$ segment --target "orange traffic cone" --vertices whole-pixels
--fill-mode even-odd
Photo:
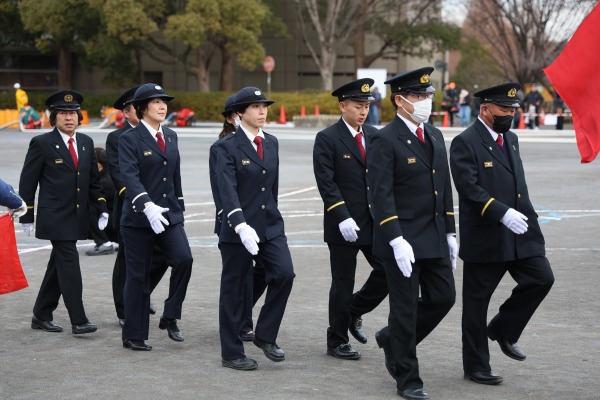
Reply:
[[[449,121],[448,116],[449,112],[447,111],[446,111],[443,116],[442,127],[449,127]]]
[[[306,114],[306,110],[304,105],[301,106],[300,114],[301,116],[305,116]]]
[[[524,116],[525,113],[522,111],[521,111],[518,123],[518,129],[525,129]]]
[[[320,112],[318,104],[316,105],[315,106],[314,115],[318,115],[316,116],[320,115]]]
[[[545,123],[545,112],[542,108],[539,118],[539,121],[540,125],[544,125]]]
[[[283,103],[280,108],[280,112],[279,121],[280,124],[285,124],[287,123],[284,106]]]

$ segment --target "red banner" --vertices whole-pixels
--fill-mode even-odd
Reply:
[[[557,92],[573,112],[573,122],[582,163],[592,162],[600,151],[600,89],[600,75],[597,70],[600,62],[600,5],[596,5],[590,14],[586,17],[561,53],[551,65],[544,69],[544,71]]]
[[[10,293],[27,287],[28,283],[23,271],[18,254],[15,234],[14,221],[10,215],[7,213],[0,216],[0,294]]]

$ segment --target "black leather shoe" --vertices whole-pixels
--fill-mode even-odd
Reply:
[[[346,343],[345,344],[341,344],[335,347],[327,347],[327,354],[337,358],[348,360],[357,360],[361,358],[361,354],[357,351],[352,348],[350,344]]]
[[[97,331],[97,326],[92,323],[88,321],[87,323],[76,325],[72,325],[72,333],[75,334],[82,334],[91,333]]]
[[[52,321],[42,321],[36,318],[37,317],[32,317],[32,321],[31,326],[32,329],[41,330],[48,332],[62,332],[63,328]]]
[[[469,380],[481,384],[491,385],[495,385],[499,384],[503,381],[503,377],[495,374],[490,371],[482,371],[478,372],[464,372],[464,379]]]
[[[240,359],[228,360],[222,360],[222,366],[225,367],[240,370],[248,371],[257,369],[258,365],[256,361],[249,358],[245,357]]]
[[[149,309],[149,313],[153,315],[156,314],[157,310],[154,304],[152,303],[150,303]]]
[[[360,318],[355,318],[354,320],[353,318],[349,327],[349,330],[353,337],[358,341],[363,344],[367,343],[367,336],[363,328],[362,323],[362,319]]]
[[[123,318],[119,318],[118,321],[119,324],[122,328],[125,324],[125,319]]]
[[[170,319],[163,316],[160,318],[159,327],[162,330],[167,329],[168,335],[172,340],[179,342],[183,342],[184,338],[180,330],[177,325],[177,321],[174,319]]]
[[[385,340],[383,336],[379,330],[375,335],[376,341],[379,347],[383,349],[385,358],[385,365],[387,370],[389,374],[393,377],[395,376],[395,367],[393,363],[393,359],[389,342],[389,340]]]
[[[254,338],[254,333],[251,329],[251,331],[243,333],[242,332],[239,336],[242,341],[246,341],[248,342],[253,340]]]
[[[406,389],[402,390],[398,389],[398,395],[406,399],[422,400],[426,400],[430,399],[429,395],[421,388],[408,388],[410,389]]]
[[[276,362],[280,362],[285,360],[285,354],[283,350],[276,345],[278,344],[264,342],[254,337],[253,342],[256,346],[262,349],[266,357],[272,361]]]
[[[496,332],[488,326],[488,337],[493,341],[497,341],[503,353],[507,356],[518,361],[522,361],[526,359],[526,355],[524,353],[517,344],[518,343],[513,343],[506,339],[496,334]]]
[[[144,343],[146,342],[142,340],[135,340],[123,339],[123,347],[126,348],[136,351],[148,351],[152,350],[152,346],[148,344]]]

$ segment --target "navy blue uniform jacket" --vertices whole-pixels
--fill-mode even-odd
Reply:
[[[393,260],[394,256],[389,242],[400,235],[411,244],[416,259],[449,257],[447,234],[455,232],[455,225],[450,174],[444,139],[441,132],[436,128],[428,124],[424,124],[426,140],[432,147],[432,161],[430,161],[418,142],[418,138],[410,131],[403,120],[397,116],[393,121],[373,135],[367,160],[368,164],[368,177],[372,198],[372,211],[374,218],[374,254]]]
[[[372,218],[370,213],[367,193],[368,189],[366,179],[366,164],[355,140],[342,118],[337,123],[325,129],[317,134],[313,150],[313,168],[318,188],[324,203],[324,241],[331,243],[354,245],[370,245],[372,241]],[[357,242],[347,242],[343,237],[339,229],[339,223],[352,217],[359,227]],[[369,149],[371,137],[378,130],[370,125],[363,125],[362,129],[366,144],[367,158],[369,158]]]
[[[504,145],[508,151],[510,162],[505,159],[499,147],[483,123],[477,119],[470,127],[453,139],[450,149],[450,164],[455,185],[459,195],[459,217],[461,246],[458,254],[464,261],[477,263],[500,262],[545,255],[545,243],[538,221],[538,217],[529,198],[519,147],[517,135],[509,130],[504,136]],[[513,208],[528,217],[528,229],[525,234],[516,235],[499,221],[509,208]]]
[[[0,206],[5,206],[11,209],[15,209],[21,207],[22,200],[14,191],[11,185],[8,184],[1,180],[0,181]]]
[[[136,128],[132,128],[120,136],[118,140],[119,163],[121,178],[126,189],[121,220],[121,226],[144,228],[151,228],[148,220],[143,211],[147,202],[153,202],[162,207],[170,210],[162,215],[173,225],[184,222],[183,212],[184,208],[180,171],[180,155],[178,149],[178,141],[176,133],[167,127],[162,127],[163,136],[166,146],[166,153],[162,152],[152,134],[146,128],[141,122]]]
[[[76,141],[78,156],[78,168],[76,169],[72,158],[58,130],[53,131],[36,136],[31,139],[20,178],[19,193],[28,206],[28,212],[20,218],[20,223],[33,223],[35,194],[39,183],[36,229],[36,238],[60,241],[82,240],[88,238],[89,220],[89,205],[95,206],[101,212],[107,212],[106,201],[99,180],[99,175],[93,140],[87,135],[76,133]]]
[[[275,137],[266,133],[263,142],[264,161],[260,159],[256,150],[242,129],[238,128],[236,134],[227,136],[216,143],[216,154],[217,160],[216,179],[223,210],[222,219],[228,223],[222,223],[219,237],[219,241],[227,243],[241,243],[239,236],[235,233],[234,228],[239,224],[245,222],[256,230],[261,242],[267,241],[284,234],[284,224],[283,219],[277,207],[279,158],[278,157],[278,143]]]

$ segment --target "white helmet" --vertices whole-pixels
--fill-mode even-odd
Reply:
[[[21,87],[20,83],[16,82],[18,83],[16,83],[13,85],[14,89],[20,89]]]

